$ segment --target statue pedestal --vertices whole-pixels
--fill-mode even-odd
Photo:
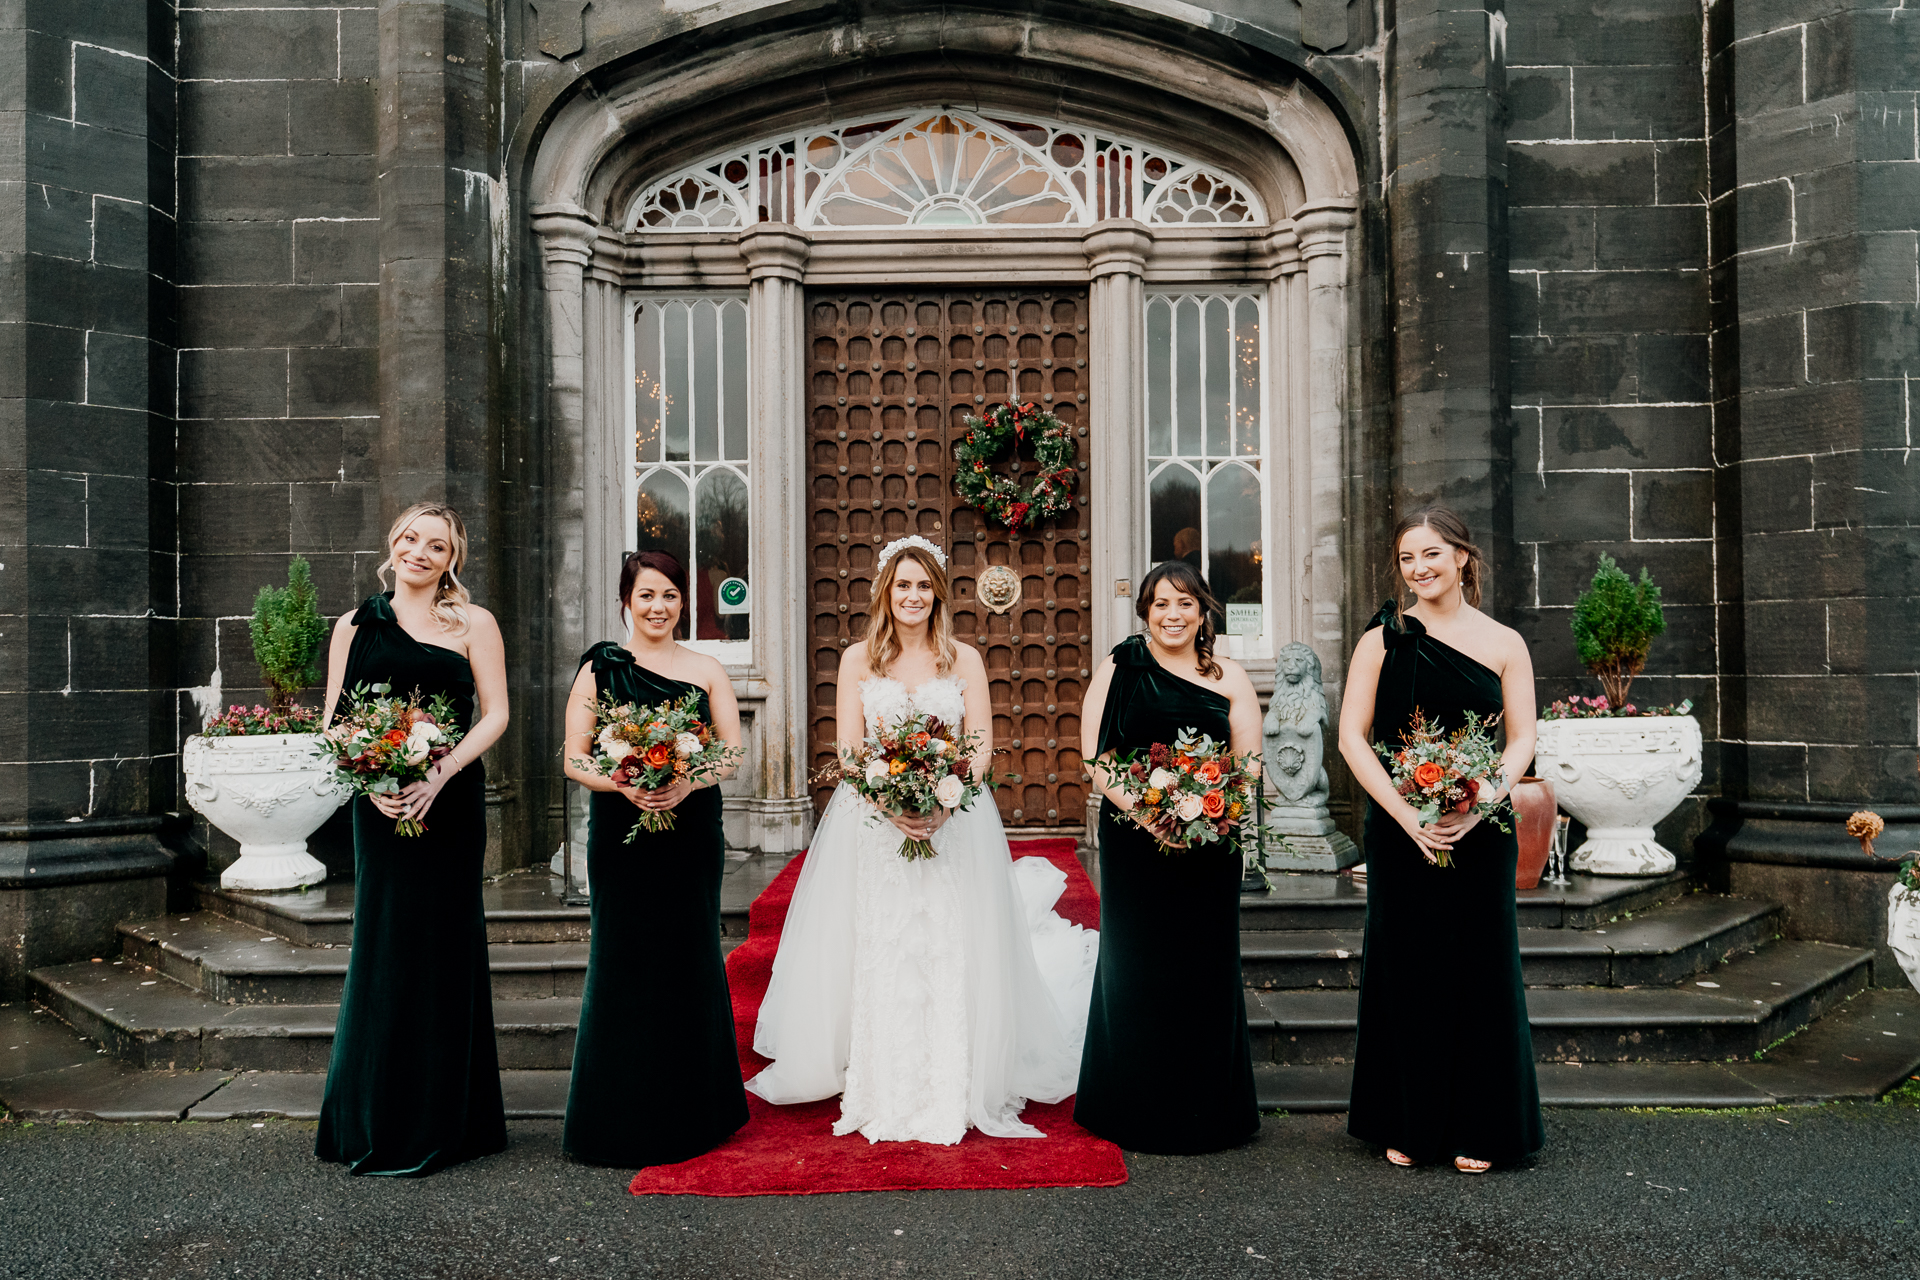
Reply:
[[[1362,861],[1361,851],[1336,826],[1325,810],[1315,810],[1268,807],[1265,826],[1269,834],[1266,852],[1266,867],[1270,870],[1336,873]],[[1274,840],[1274,836],[1283,837],[1284,843]]]

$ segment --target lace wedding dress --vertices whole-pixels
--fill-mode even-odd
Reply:
[[[897,855],[902,836],[872,806],[843,785],[828,804],[801,869],[756,1030],[754,1048],[774,1062],[745,1086],[768,1102],[788,1104],[844,1095],[835,1134],[860,1133],[873,1142],[911,1140],[954,1145],[969,1127],[1000,1137],[1044,1137],[1019,1117],[1027,1100],[1058,1102],[1075,1090],[1099,936],[1052,913],[1067,877],[1045,857],[1012,858],[997,809],[986,795],[948,820],[933,837],[936,857],[910,862]],[[868,678],[859,685],[868,729],[918,711],[963,724],[963,679],[932,678],[913,691],[891,678]]]

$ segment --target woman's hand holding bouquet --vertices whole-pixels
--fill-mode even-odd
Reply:
[[[691,692],[677,702],[646,707],[617,702],[608,694],[594,702],[593,757],[574,761],[586,770],[608,778],[643,811],[624,841],[631,844],[638,831],[661,832],[675,827],[674,806],[694,788],[734,764],[744,752],[728,745],[698,714],[700,694]]]
[[[1511,831],[1503,817],[1502,760],[1489,730],[1501,719],[1499,713],[1485,722],[1469,711],[1464,726],[1449,736],[1416,709],[1412,727],[1402,736],[1401,746],[1375,745],[1386,765],[1395,789],[1415,811],[1422,827],[1439,826],[1449,838],[1457,837],[1483,817],[1504,831]],[[1449,851],[1443,847],[1426,854],[1429,861],[1440,867],[1452,866]]]
[[[908,861],[936,856],[930,833],[951,813],[965,809],[992,786],[991,776],[976,783],[972,775],[972,757],[982,736],[978,733],[956,734],[937,717],[921,714],[899,718],[843,754],[839,762],[826,768],[827,780],[842,781],[886,814],[901,818],[930,818],[934,820],[924,839],[909,835],[898,852]]]
[[[1235,757],[1227,746],[1189,728],[1181,730],[1173,744],[1154,743],[1144,751],[1117,753],[1108,761],[1095,763],[1106,772],[1110,784],[1131,800],[1128,810],[1134,821],[1153,834],[1165,851],[1221,842],[1237,847],[1254,825],[1246,821],[1253,813],[1252,787],[1259,770],[1251,755]]]
[[[406,698],[392,697],[390,684],[359,685],[345,696],[345,706],[325,731],[321,754],[335,759],[340,778],[353,794],[367,795],[384,814],[396,818],[396,834],[416,837],[426,830],[424,818],[447,775],[434,768],[464,736],[446,694],[438,695],[423,704],[419,690]]]

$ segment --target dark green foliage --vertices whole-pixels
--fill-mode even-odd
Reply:
[[[1601,680],[1609,702],[1616,707],[1626,705],[1628,691],[1635,676],[1643,669],[1652,640],[1666,628],[1658,589],[1644,566],[1636,583],[1604,552],[1588,590],[1577,601],[1571,623],[1581,661]]]
[[[283,713],[291,706],[294,695],[320,679],[314,660],[327,635],[327,624],[317,608],[317,598],[308,562],[297,555],[290,563],[286,588],[262,587],[256,597],[250,627],[255,656],[270,689],[272,710]]]

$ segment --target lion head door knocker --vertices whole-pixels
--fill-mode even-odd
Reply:
[[[1022,582],[1017,573],[1006,565],[993,565],[980,574],[977,581],[977,597],[993,614],[1005,614],[1020,601],[1022,594]]]

